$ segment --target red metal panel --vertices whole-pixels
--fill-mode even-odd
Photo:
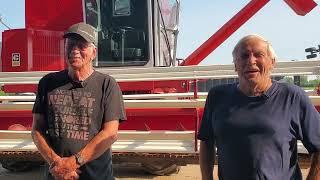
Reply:
[[[144,82],[138,81],[140,82],[119,82],[119,85],[122,91],[125,92],[133,92],[142,91],[142,89],[145,93],[149,92],[150,93],[154,88],[154,82],[150,81],[148,82]]]
[[[2,33],[2,41],[3,39],[2,45],[3,43],[2,50],[2,71],[7,72],[20,71],[24,71],[28,70],[28,62],[27,41],[27,31],[24,29],[17,29],[15,30],[7,30]],[[17,66],[12,66],[13,57],[11,57],[17,55],[18,53],[20,57],[19,62],[15,60],[15,65]],[[18,60],[18,57],[16,56],[16,60]]]
[[[142,82],[144,81],[132,82],[119,82],[120,87],[124,94],[130,94],[130,92],[134,92],[139,93],[139,92],[144,93],[167,93],[172,92],[170,93],[177,92],[186,92],[188,91],[189,81],[183,80],[173,80],[169,81],[148,81]]]
[[[317,3],[312,0],[285,0],[285,1],[298,15],[302,15],[303,16],[310,12],[313,8],[317,6]]]
[[[241,10],[225,24],[214,34],[205,42],[197,49],[190,55],[189,55],[181,65],[185,66],[190,65],[197,65],[221,44],[246,22],[254,15],[265,5],[271,0],[252,0]]]
[[[2,59],[3,57],[2,70],[5,72],[34,71],[47,71],[60,70],[65,68],[64,53],[64,41],[62,37],[63,33],[58,31],[37,30],[27,29],[18,29],[16,30],[10,30],[3,32],[3,45],[2,50],[3,54]],[[17,54],[20,54],[20,58],[12,58]],[[15,59],[15,63],[13,63],[14,59]]]
[[[155,88],[159,88],[162,89],[163,93],[168,93],[181,92],[188,92],[189,88],[189,81],[185,80],[171,80],[166,81],[155,81]]]
[[[29,129],[31,129],[32,125],[32,116],[31,111],[0,111],[0,130],[7,130],[9,127],[10,126],[14,124],[20,124],[28,128]]]
[[[127,109],[126,113],[127,113],[128,120],[120,125],[120,129],[125,130],[175,130],[173,131],[182,130],[195,130],[195,123],[197,119],[197,110],[194,108],[163,108],[159,109]]]
[[[64,58],[64,39],[62,38],[63,34],[63,32],[56,31],[36,30],[30,30],[29,29],[28,34],[30,37],[28,43],[29,48],[32,49],[32,54],[33,58],[32,71],[46,71],[61,70],[65,68],[66,64]]]
[[[21,93],[32,92],[36,92],[37,90],[37,85],[30,84],[22,85],[5,85],[7,84],[4,85],[2,90],[7,93]]]
[[[41,29],[63,31],[72,24],[83,21],[83,11],[82,0],[49,0],[45,1],[41,0],[28,0],[25,2],[26,10],[25,9],[26,17],[26,28]]]

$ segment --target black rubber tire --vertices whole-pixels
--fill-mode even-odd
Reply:
[[[171,162],[160,161],[156,161],[154,162],[146,162],[142,163],[142,166],[143,170],[151,174],[161,176],[166,175],[177,174],[180,170],[180,166],[177,166],[175,163]]]
[[[0,162],[2,166],[2,167],[10,171],[15,172],[22,172],[30,170],[36,167],[38,167],[43,163],[37,162],[15,161],[2,161]]]

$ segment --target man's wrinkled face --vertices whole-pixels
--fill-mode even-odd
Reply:
[[[66,38],[65,47],[67,59],[68,66],[74,69],[80,69],[86,66],[91,66],[91,61],[95,58],[96,54],[96,50],[95,46],[91,43],[88,42],[84,39],[80,37],[77,36]]]
[[[241,83],[257,84],[264,83],[270,78],[271,71],[274,67],[275,59],[271,58],[268,49],[267,43],[259,39],[255,38],[254,39],[250,39],[244,42],[240,47],[237,53],[237,57],[235,60],[235,69],[238,74],[240,82]]]

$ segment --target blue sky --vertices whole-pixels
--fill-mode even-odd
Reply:
[[[271,0],[270,2],[213,52],[201,63],[202,65],[209,64],[228,64],[232,63],[232,58],[231,53],[232,49],[238,40],[245,35],[253,33],[262,35],[272,43],[280,60],[303,60],[307,54],[303,50],[308,47],[320,45],[320,5],[311,12],[305,16],[298,16],[293,11],[283,0]],[[242,8],[250,1],[248,0],[232,0],[227,1],[219,0],[202,0],[198,1],[186,0],[181,1],[180,24],[180,29],[178,41],[178,46],[177,57],[181,58],[185,58],[197,48]],[[24,28],[24,0],[1,0],[0,13],[4,21],[12,28]],[[0,33],[6,28],[0,24]],[[316,2],[320,4],[318,0]]]

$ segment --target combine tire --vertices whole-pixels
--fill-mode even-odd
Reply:
[[[142,165],[143,170],[151,174],[160,176],[173,174],[177,174],[179,172],[180,168],[180,166],[177,166],[175,163],[171,162],[160,161],[156,161],[154,162],[143,162]]]
[[[10,171],[15,172],[21,172],[30,170],[36,167],[39,167],[41,163],[39,162],[33,162],[17,161],[1,161],[1,163],[2,167]]]

